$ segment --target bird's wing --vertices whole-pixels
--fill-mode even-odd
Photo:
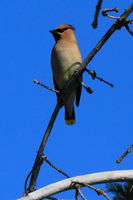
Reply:
[[[80,101],[81,93],[82,89],[82,85],[80,83],[76,90],[76,105],[78,108]],[[82,79],[81,78],[81,80],[82,80]]]
[[[78,108],[80,101],[81,93],[82,89],[82,85],[80,83],[76,90],[76,105]],[[54,76],[53,78],[54,86],[56,90],[60,91],[59,87],[58,86],[55,81]],[[59,97],[59,95],[60,94],[56,93],[57,97]],[[81,80],[82,80],[82,79],[81,78]]]

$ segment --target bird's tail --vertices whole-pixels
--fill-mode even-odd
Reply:
[[[72,112],[70,112],[68,111],[66,105],[65,107],[65,121],[67,125],[73,125],[75,122],[75,115],[74,106]]]

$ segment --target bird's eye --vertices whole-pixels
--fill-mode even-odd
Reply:
[[[69,28],[65,28],[61,29],[56,29],[57,32],[62,33],[68,29]]]

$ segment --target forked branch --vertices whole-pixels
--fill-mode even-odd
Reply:
[[[125,26],[125,22],[127,17],[133,12],[133,3],[128,9],[124,11],[124,12],[120,17],[110,28],[98,43],[89,54],[83,62],[81,66],[79,68],[74,74],[66,86],[66,87],[63,92],[58,99],[58,101],[50,120],[48,125],[41,143],[35,160],[32,171],[29,187],[27,190],[27,192],[31,192],[35,190],[36,188],[36,183],[37,179],[42,163],[42,158],[44,150],[45,147],[51,131],[57,115],[61,107],[65,105],[67,101],[67,100],[73,91],[77,88],[79,84],[78,81],[84,72],[86,67],[98,52],[103,46],[105,43],[111,36],[115,31],[119,29],[123,26]]]
[[[112,171],[97,173],[84,175],[66,179],[49,185],[42,188],[36,191],[30,193],[26,196],[19,199],[17,200],[41,200],[48,197],[61,192],[73,189],[75,189],[75,186],[72,186],[73,181],[74,182],[78,182],[86,185],[90,184],[89,185],[99,184],[111,182],[121,182],[132,181],[133,179],[133,170],[122,170],[120,171]]]

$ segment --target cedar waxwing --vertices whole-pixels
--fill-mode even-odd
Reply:
[[[74,74],[75,70],[79,68],[82,62],[82,60],[80,52],[75,35],[74,34],[74,30],[75,30],[73,26],[68,24],[64,24],[59,26],[50,32],[53,36],[56,42],[52,50],[51,59],[51,63],[52,67],[53,77],[55,88],[56,89],[60,91],[62,91],[70,79],[73,74]],[[67,125],[71,125],[75,123],[75,122],[74,101],[76,96],[76,105],[79,106],[81,91],[82,86],[80,84],[77,89],[70,95],[65,106],[65,121]]]

